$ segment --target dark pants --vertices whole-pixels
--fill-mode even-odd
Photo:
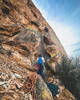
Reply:
[[[43,66],[39,65],[39,70],[36,72],[41,75],[42,79],[43,77]]]

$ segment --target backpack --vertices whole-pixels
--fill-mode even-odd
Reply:
[[[52,93],[53,96],[57,96],[55,95],[59,94],[59,87],[51,82],[49,83],[47,83],[48,88],[49,88]]]

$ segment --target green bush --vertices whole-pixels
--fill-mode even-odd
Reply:
[[[72,93],[77,99],[78,100],[80,100],[80,71],[79,58],[75,59],[73,59],[75,58],[71,59],[64,57],[62,57],[62,61],[61,64],[57,64],[57,74],[59,77],[59,78],[67,89],[69,89]]]

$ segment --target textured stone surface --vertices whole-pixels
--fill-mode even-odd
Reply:
[[[37,73],[33,73],[30,71],[29,71],[25,68],[19,65],[13,61],[9,61],[9,63],[7,60],[3,60],[5,59],[4,57],[0,57],[0,73],[1,71],[0,76],[0,100],[34,100],[32,99],[37,100],[53,100],[53,99],[52,95],[50,91],[43,80],[41,78],[38,74],[37,76]],[[27,85],[25,87],[25,84],[29,84]],[[31,78],[31,80],[27,79],[30,78]],[[44,89],[45,91],[45,92],[43,91]],[[45,96],[45,97],[43,96],[44,94]]]
[[[35,67],[35,64],[37,62],[37,59],[39,54],[42,54],[44,57],[46,61],[46,65],[51,68],[51,70],[56,71],[55,65],[58,60],[59,63],[60,59],[62,55],[68,56],[66,54],[65,50],[63,48],[60,42],[56,36],[55,32],[51,28],[46,21],[42,16],[38,9],[35,6],[32,2],[31,0],[0,0],[0,100],[54,100],[50,91],[48,88],[45,82],[41,78],[39,75],[37,75],[37,68]],[[65,98],[63,99],[63,94],[60,94],[60,100],[66,100],[65,98],[67,98],[67,100],[72,100],[68,98],[65,96]],[[63,91],[63,88],[61,87],[61,91]],[[67,95],[66,92],[65,93]],[[59,99],[58,98],[56,100]],[[73,100],[75,100],[74,98]]]
[[[6,54],[10,56],[11,55],[16,59],[22,63],[29,65],[30,66],[35,64],[33,63],[37,58],[37,56],[41,53],[45,58],[47,62],[51,68],[52,70],[56,71],[55,68],[55,62],[59,61],[61,55],[66,55],[66,53],[61,44],[56,36],[56,35],[49,25],[48,24],[45,19],[44,19],[39,11],[32,2],[31,0],[22,0],[24,1],[18,0],[0,0],[0,45],[1,43],[0,49],[1,47],[0,51],[2,54]]]

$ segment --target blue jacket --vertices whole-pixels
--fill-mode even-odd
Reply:
[[[43,64],[43,62],[42,57],[39,57],[38,60],[38,64],[44,65]]]

